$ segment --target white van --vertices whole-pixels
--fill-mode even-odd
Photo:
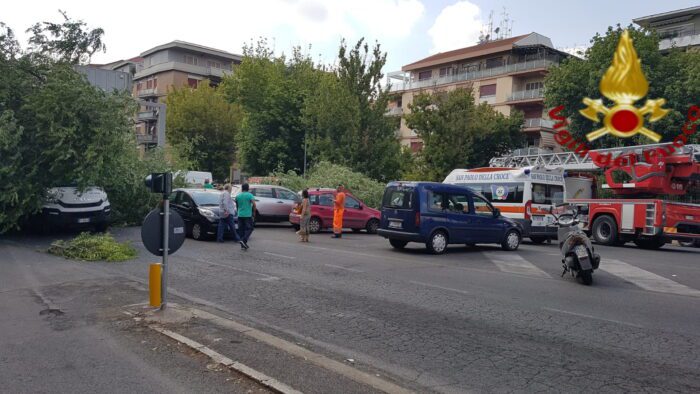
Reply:
[[[446,178],[443,183],[453,184],[466,186],[486,197],[504,216],[514,219],[522,224],[524,231],[523,235],[530,238],[533,243],[541,243],[548,239],[556,239],[557,228],[547,225],[553,223],[554,217],[549,213],[550,207],[565,201],[565,175],[563,169],[548,169],[544,167],[537,166],[521,168],[495,168],[457,169],[452,171]]]
[[[199,171],[187,171],[184,176],[184,179],[187,186],[194,187],[203,187],[206,180],[213,181],[212,174],[211,172]]]
[[[32,225],[35,227],[40,226],[42,231],[55,227],[68,228],[92,228],[97,231],[101,232],[106,230],[109,224],[109,219],[111,211],[111,206],[105,191],[98,187],[89,187],[81,192],[76,186],[61,186],[48,189],[43,206],[40,214],[35,216]]]

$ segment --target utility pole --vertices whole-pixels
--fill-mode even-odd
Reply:
[[[306,179],[307,161],[307,132],[305,129],[304,142],[304,159],[303,174],[303,178]]]

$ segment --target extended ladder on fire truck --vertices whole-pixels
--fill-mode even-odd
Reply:
[[[569,199],[570,203],[583,207],[587,214],[585,229],[590,231],[598,243],[609,245],[619,245],[631,240],[641,248],[655,249],[660,247],[670,240],[690,242],[700,245],[700,205],[669,201],[648,197],[654,195],[683,195],[700,180],[700,145],[686,145],[679,148],[670,143],[592,150],[583,155],[572,152],[551,153],[538,151],[532,152],[516,152],[512,155],[492,159],[489,164],[494,167],[515,167],[539,165],[562,168],[569,171],[588,172],[603,171],[607,183],[601,186],[624,198],[598,199]],[[627,181],[620,181],[620,172],[626,173]],[[607,163],[602,169],[601,162]],[[606,160],[600,160],[606,155]]]
[[[597,153],[603,155],[610,153],[613,160],[617,157],[633,153],[640,155],[646,150],[667,149],[673,143],[662,143],[660,144],[654,144],[612,148],[593,150],[588,152],[582,156],[575,152],[570,151],[564,152],[544,152],[539,149],[518,150],[513,154],[500,157],[492,158],[489,163],[489,167],[508,167],[515,168],[541,165],[549,167],[556,167],[574,171],[593,171],[601,169],[593,161],[591,152]],[[684,156],[689,155],[695,162],[700,162],[700,144],[692,144],[678,148],[674,147],[675,151],[670,156]]]

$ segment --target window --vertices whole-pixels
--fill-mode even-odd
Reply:
[[[442,77],[453,75],[454,71],[452,67],[444,67],[439,69],[439,76]]]
[[[298,199],[298,195],[290,191],[282,189],[275,189],[276,194],[278,199],[297,201]]]
[[[180,203],[182,199],[182,194],[184,194],[180,191],[170,195],[169,198],[170,202],[173,204],[180,204]]]
[[[316,205],[327,206],[333,206],[334,204],[334,195],[332,194],[323,194],[318,197],[319,201],[318,205],[317,203]]]
[[[536,90],[543,89],[543,82],[541,81],[537,82],[530,82],[526,83],[525,90]]]
[[[432,70],[427,70],[429,71],[425,71],[419,72],[418,77],[419,81],[428,80],[432,78]]]
[[[481,98],[485,97],[494,96],[496,95],[496,84],[490,84],[488,85],[483,85],[479,87],[480,97]]]
[[[354,198],[350,196],[346,196],[345,201],[345,208],[347,208],[360,209],[361,205],[359,201],[358,201]]]
[[[250,193],[257,197],[269,198],[273,198],[272,188],[250,188]]]
[[[138,82],[136,87],[137,91],[143,90],[142,89],[142,83],[140,82]]]
[[[396,209],[412,209],[413,205],[414,193],[414,189],[411,187],[393,186],[386,189],[382,202],[382,206]]]
[[[146,81],[146,89],[152,89],[153,87],[153,80],[150,80],[150,79]]]
[[[191,55],[185,55],[185,63],[188,64],[194,65],[198,65],[198,59],[195,57]]]
[[[208,67],[213,68],[221,69],[222,67],[220,62],[213,61],[209,60],[211,61],[207,61],[207,63]]]
[[[422,151],[423,146],[423,142],[421,141],[412,141],[411,144],[411,148],[412,152],[416,153]]]
[[[492,68],[499,67],[504,65],[504,60],[501,56],[496,58],[491,58],[486,60],[486,68]]]
[[[523,203],[524,187],[524,183],[492,183],[494,184],[485,183],[483,184],[471,184],[465,185],[472,190],[482,195],[492,202],[517,203]]]
[[[474,212],[475,214],[483,216],[493,217],[493,207],[485,200],[478,196],[473,196]]]
[[[461,194],[456,194],[438,193],[428,192],[429,210],[456,213],[469,213],[469,200],[468,196]]]
[[[532,195],[532,199],[533,203],[540,204],[558,204],[563,202],[564,195],[563,186],[561,185],[537,184],[533,183]]]
[[[188,78],[188,80],[187,82],[189,87],[195,89],[199,86],[198,85],[199,81],[197,79],[193,78]]]
[[[397,103],[397,107],[399,108],[403,108],[402,103],[402,98],[400,98],[402,97],[398,98]]]

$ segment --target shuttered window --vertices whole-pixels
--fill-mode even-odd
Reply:
[[[496,84],[491,84],[489,85],[484,85],[480,86],[479,90],[481,98],[485,97],[494,96],[496,95]]]

